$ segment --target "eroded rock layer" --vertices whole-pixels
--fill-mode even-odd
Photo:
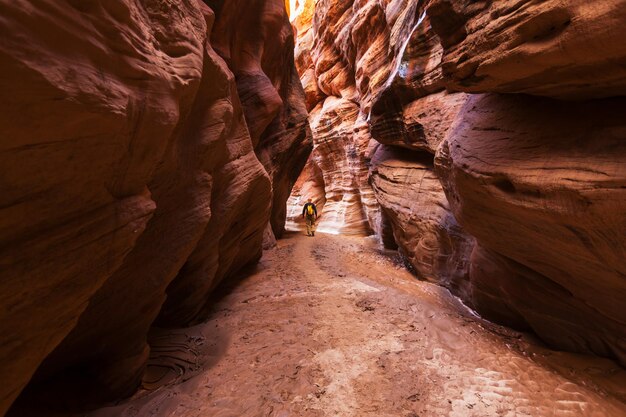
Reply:
[[[279,237],[283,233],[286,216],[286,200],[311,151],[311,136],[304,93],[294,65],[294,36],[292,27],[286,18],[284,2],[276,0],[223,0],[208,3],[219,3],[220,12],[212,36],[212,43],[220,55],[225,59],[237,79],[237,87],[257,156],[270,176],[272,183],[272,208],[270,222],[274,234]]]
[[[576,98],[583,99],[626,95],[626,75],[623,68],[626,63],[626,28],[623,24],[626,18],[626,8],[621,0],[601,0],[595,1],[575,0],[564,3],[559,1],[470,1],[433,0],[426,11],[444,48],[442,67],[448,88],[469,92],[512,92],[560,98]]]
[[[626,322],[622,305],[625,293],[624,266],[626,218],[625,201],[626,170],[624,149],[623,100],[598,98],[624,95],[623,43],[617,40],[624,25],[617,24],[626,11],[619,1],[573,2],[565,6],[557,2],[491,2],[481,3],[433,1],[427,11],[444,47],[443,70],[447,88],[469,92],[515,92],[560,98],[575,98],[585,101],[569,102],[517,95],[489,95],[472,97],[461,111],[445,143],[439,148],[436,167],[456,218],[479,242],[472,256],[470,277],[474,291],[473,305],[489,317],[500,318],[531,328],[554,347],[616,358],[626,364]]]
[[[446,286],[465,298],[469,298],[469,258],[474,242],[460,227],[451,212],[440,182],[434,171],[432,158],[428,155],[379,146],[372,161],[371,180],[377,198],[386,216],[391,222],[396,242],[400,250],[408,259],[420,278]]]
[[[250,37],[229,42],[234,51],[256,41],[273,45],[251,59],[258,67],[252,81],[234,76],[242,67],[222,50],[225,60],[212,48],[214,10],[197,0],[140,1],[117,0],[105,2],[45,1],[0,4],[0,88],[0,121],[2,180],[0,227],[2,310],[0,328],[4,338],[0,351],[0,416],[33,378],[13,414],[24,415],[24,407],[77,408],[128,395],[139,385],[148,352],[146,334],[159,313],[161,324],[182,325],[201,317],[209,292],[222,280],[260,257],[264,232],[270,219],[275,232],[280,234],[288,193],[311,148],[302,89],[294,74],[291,32],[282,1],[259,1],[253,21],[228,13],[230,2],[208,2],[219,11],[215,25]]]
[[[315,147],[308,164],[317,168],[304,171],[292,197],[289,218],[295,222],[300,212],[296,207],[306,196],[324,203],[318,230],[346,233],[376,233],[387,247],[399,247],[420,276],[462,292],[468,281],[468,268],[472,239],[463,232],[450,213],[441,187],[433,171],[433,157],[467,98],[466,93],[450,93],[445,90],[441,64],[443,49],[431,28],[423,2],[394,1],[338,2],[320,0],[304,2],[299,15],[293,20],[297,31],[296,62],[307,96],[307,104],[311,110],[311,120]],[[381,143],[392,147],[379,147]],[[405,148],[404,152],[392,148]]]
[[[370,231],[363,200],[362,192],[367,182],[367,170],[362,160],[366,152],[369,140],[362,141],[354,131],[360,109],[352,101],[330,96],[310,113],[315,148],[309,160],[310,169],[304,170],[303,182],[311,184],[311,190],[296,189],[296,195],[300,197],[294,204],[301,206],[305,199],[312,198],[318,203],[324,201],[319,211],[323,214],[319,222],[318,230],[332,233],[357,234],[366,234]],[[321,191],[320,182],[323,186],[323,197],[316,192]],[[321,172],[321,178],[315,175]]]
[[[437,160],[438,171],[456,217],[481,244],[528,269],[525,273],[517,272],[520,282],[546,281],[544,285],[555,290],[540,289],[520,291],[504,290],[499,296],[513,306],[526,305],[532,300],[533,307],[516,307],[537,331],[552,342],[571,349],[575,347],[608,356],[616,356],[625,363],[624,328],[626,313],[623,304],[626,294],[626,250],[626,122],[623,117],[626,99],[595,100],[582,103],[567,103],[546,99],[523,96],[477,95],[468,102],[454,131],[440,151]],[[502,268],[500,281],[511,280],[511,266]],[[485,287],[487,279],[475,277]]]
[[[329,103],[341,103],[341,108],[350,108],[345,117],[320,117],[313,130],[315,149],[309,162],[321,170],[306,169],[295,191],[325,200],[339,188],[352,196],[375,193],[378,214],[368,227],[382,237],[391,226],[395,242],[421,277],[445,285],[488,318],[533,331],[554,347],[618,358],[625,365],[626,333],[625,300],[626,164],[623,110],[626,84],[623,1],[609,0],[595,2],[521,1],[340,1],[306,1],[293,21],[298,33],[296,61],[312,114],[328,114]],[[352,172],[369,170],[369,184],[345,181],[346,165]],[[368,146],[355,147],[359,155],[341,150],[356,137]],[[357,203],[343,206],[354,213],[346,218],[367,218]]]

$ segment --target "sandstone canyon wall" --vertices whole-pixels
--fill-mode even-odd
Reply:
[[[283,229],[286,198],[312,147],[303,93],[293,65],[293,37],[282,0],[262,0],[251,2],[182,0],[36,1],[0,2],[0,134],[2,138],[0,186],[0,292],[2,296],[0,326],[3,339],[0,349],[0,416],[4,414],[30,380],[12,414],[25,415],[25,407],[36,405],[44,409],[85,407],[131,394],[138,386],[149,351],[145,337],[156,319],[160,326],[185,325],[201,317],[211,290],[221,281],[260,257],[263,238],[269,223],[277,236]]]
[[[443,50],[426,17],[424,2],[394,1],[342,1],[308,0],[293,21],[297,32],[296,63],[305,90],[313,134],[314,149],[289,203],[293,208],[288,217],[296,224],[298,211],[295,206],[308,196],[324,204],[318,230],[346,233],[376,233],[387,247],[398,248],[409,260],[420,277],[465,291],[469,280],[469,258],[474,240],[463,231],[451,213],[442,187],[434,171],[434,155],[468,97],[465,93],[446,92],[441,63]]]
[[[324,203],[320,228],[330,217],[336,223],[337,202],[343,203],[340,230],[374,231],[389,246],[396,244],[420,277],[446,286],[485,317],[534,332],[555,348],[613,357],[626,364],[626,176],[626,97],[626,52],[625,37],[626,5],[617,0],[559,2],[509,1],[307,0],[292,21],[297,30],[296,61],[311,112],[314,150],[291,196],[291,206],[308,196]]]

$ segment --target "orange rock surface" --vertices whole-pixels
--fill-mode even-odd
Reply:
[[[342,191],[344,231],[359,218],[389,246],[388,231],[391,226],[395,242],[420,277],[446,285],[486,317],[531,330],[554,347],[616,358],[625,363],[626,330],[623,303],[625,295],[626,166],[624,148],[623,101],[626,85],[623,3],[615,0],[562,2],[504,1],[481,2],[438,0],[411,2],[405,0],[318,2],[308,2],[294,22],[298,35],[296,61],[312,112],[328,112],[330,103],[342,103],[340,108],[351,108],[344,116],[324,119],[313,131],[315,148],[308,164],[317,164],[320,170],[305,170],[294,195],[313,193],[319,201],[326,199],[322,220],[330,197]],[[358,203],[374,191],[376,216],[367,216]],[[355,182],[353,172],[369,171],[368,182]],[[351,146],[357,138],[368,146]]]
[[[440,148],[436,166],[456,217],[481,245],[511,260],[493,265],[488,278],[480,276],[486,256],[482,250],[473,273],[479,291],[492,294],[519,312],[536,332],[554,345],[568,349],[617,357],[626,364],[626,353],[624,344],[626,313],[623,304],[626,294],[625,268],[626,228],[626,122],[622,116],[625,99],[610,99],[573,103],[523,96],[478,95],[469,100],[447,142]],[[477,300],[476,307],[493,308]],[[492,271],[500,266],[499,275]]]
[[[4,139],[0,156],[3,186],[0,222],[2,312],[0,326],[4,338],[0,353],[0,416],[32,380],[12,414],[24,415],[25,406],[79,408],[131,394],[140,381],[148,351],[146,336],[158,314],[160,325],[182,325],[202,317],[209,293],[219,282],[260,257],[264,232],[270,220],[276,234],[282,231],[286,198],[311,148],[302,89],[294,76],[291,29],[281,0],[259,2],[248,18],[217,6],[217,14],[200,1],[155,1],[117,0],[106,2],[48,1],[0,4],[0,88],[0,133]],[[246,48],[261,51],[244,63],[231,57],[246,56]],[[256,71],[250,80],[240,76],[252,66]],[[215,32],[227,26],[233,33]],[[222,48],[222,39],[232,49]]]
[[[557,1],[492,1],[474,2],[470,0],[453,1],[447,0],[433,0],[427,9],[427,13],[444,48],[442,67],[448,88],[472,93],[483,92],[522,93],[560,98],[574,98],[583,99],[626,95],[626,78],[624,74],[626,59],[626,44],[623,40],[626,35],[626,8],[621,0],[573,0],[565,3]]]
[[[292,225],[298,223],[298,208],[307,196],[324,203],[318,230],[339,233],[375,233],[387,247],[400,247],[420,276],[459,289],[468,281],[468,261],[472,241],[456,223],[445,202],[445,196],[433,171],[433,157],[467,99],[467,94],[445,92],[441,63],[443,50],[432,30],[423,3],[402,1],[337,1],[307,1],[293,20],[298,36],[296,47],[296,62],[307,96],[307,105],[310,109],[314,146],[308,165],[294,189],[289,216]],[[460,267],[454,272],[448,271],[444,266],[448,257]],[[379,147],[379,143],[408,149],[405,153]],[[426,176],[428,185],[422,189],[418,186]],[[450,219],[455,226],[446,227],[444,219]]]

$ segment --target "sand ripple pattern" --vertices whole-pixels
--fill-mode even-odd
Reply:
[[[611,361],[551,351],[540,346],[532,337],[486,322],[473,314],[445,290],[434,285],[417,281],[393,256],[379,251],[371,240],[320,235],[313,238],[290,234],[275,250],[267,252],[257,269],[218,301],[208,321],[189,329],[155,330],[151,336],[152,357],[144,383],[144,390],[126,403],[92,412],[91,417],[142,417],[146,416],[211,417],[519,417],[626,416],[626,372]]]

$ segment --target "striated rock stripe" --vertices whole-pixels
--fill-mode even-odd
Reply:
[[[558,346],[619,358],[623,364],[625,359],[624,342],[626,317],[623,305],[626,289],[624,262],[626,243],[626,140],[624,121],[620,110],[625,104],[622,98],[570,104],[532,97],[487,95],[472,97],[463,110],[453,132],[438,154],[436,168],[456,217],[482,245],[535,271],[561,288],[564,295],[547,294],[541,290],[531,294],[536,303],[535,313],[543,316],[543,324],[535,331]],[[542,307],[537,303],[545,297],[556,299],[571,298],[569,305]],[[574,314],[575,304],[588,309],[587,320],[596,323],[586,331],[578,314]],[[576,343],[568,335],[558,338],[556,334],[573,325],[578,328]],[[505,298],[513,305],[520,303],[528,294],[511,292]]]
[[[439,0],[433,0],[427,11],[436,33],[441,39],[444,50],[442,66],[448,88],[457,91],[480,93],[484,92],[521,93],[567,99],[597,98],[626,95],[626,77],[624,70],[626,59],[626,44],[622,41],[626,35],[626,27],[622,24],[626,18],[626,8],[621,0],[601,0],[595,1],[575,0],[564,3],[557,1],[487,1],[483,2]]]
[[[270,219],[277,235],[283,229],[285,202],[296,175],[311,149],[302,88],[294,75],[291,32],[282,1],[259,1],[254,26],[228,13],[229,2],[209,2],[219,11],[216,27],[229,27],[246,38],[234,37],[233,52],[267,43],[264,54],[255,58],[265,83],[249,82],[232,74],[239,68],[232,59],[224,61],[212,48],[214,11],[197,0],[80,2],[69,1],[0,4],[1,101],[0,134],[7,139],[1,146],[0,260],[2,303],[0,326],[5,342],[0,348],[0,415],[4,414],[32,376],[32,381],[10,413],[17,416],[54,409],[80,409],[131,394],[140,383],[149,350],[145,337],[158,314],[160,325],[183,325],[202,317],[209,293],[219,282],[260,257],[264,232]]]

